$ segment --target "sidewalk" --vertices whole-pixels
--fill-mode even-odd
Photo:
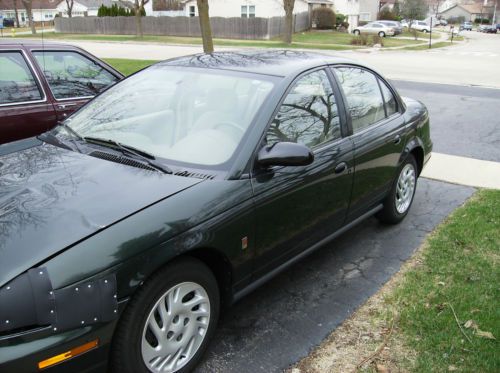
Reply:
[[[438,153],[433,153],[430,160],[424,168],[421,176],[427,178],[457,184],[483,188],[500,189],[500,162],[495,162]]]

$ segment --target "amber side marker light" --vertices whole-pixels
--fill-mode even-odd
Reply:
[[[38,369],[40,370],[45,369],[52,366],[82,354],[97,347],[100,340],[96,339],[96,340],[91,341],[61,354],[57,355],[42,361],[38,363]]]

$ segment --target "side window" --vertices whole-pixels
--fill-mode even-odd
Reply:
[[[115,83],[118,79],[93,61],[76,52],[68,51],[37,51],[33,53],[39,65],[43,70],[50,87],[56,99],[60,99],[95,96],[110,85]]]
[[[354,67],[342,67],[334,69],[345,95],[352,122],[353,132],[359,132],[370,125],[379,121],[385,117],[384,103],[379,86],[377,82],[377,78],[371,73],[363,69]]]
[[[380,86],[381,88],[385,103],[386,106],[387,116],[390,116],[398,111],[397,104],[397,102],[392,92],[384,82],[379,79]]]
[[[42,99],[42,94],[31,71],[28,66],[21,52],[0,52],[0,104],[6,104],[35,101]]]
[[[340,137],[340,124],[337,105],[329,80],[325,71],[322,70],[311,73],[301,78],[295,83],[282,104],[267,134],[267,142],[270,144],[277,142],[294,142],[301,143],[309,147],[313,147],[333,139]]]

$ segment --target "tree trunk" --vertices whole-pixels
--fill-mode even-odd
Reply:
[[[13,2],[15,14],[15,20],[17,29],[18,28],[20,28],[19,16],[17,4],[17,0],[14,0]]]
[[[201,33],[203,44],[203,49],[205,53],[213,53],[214,51],[212,35],[210,20],[209,15],[209,7],[208,0],[197,0]]]
[[[141,11],[143,4],[140,0],[135,0],[135,6],[134,6],[136,26],[136,36],[140,38],[143,38],[142,22],[142,18]]]
[[[135,12],[136,30],[136,36],[140,38],[143,38],[142,22],[142,18],[141,14],[140,9],[137,9]]]
[[[295,0],[283,0],[283,4],[285,12],[285,32],[283,36],[283,39],[284,43],[289,44],[293,43],[292,42],[293,26],[293,14],[294,4]]]
[[[25,7],[28,19],[32,34],[36,34],[35,24],[34,23],[32,11],[32,0],[22,0],[23,3]]]

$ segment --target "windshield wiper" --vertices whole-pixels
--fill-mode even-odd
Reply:
[[[164,173],[168,174],[172,174],[173,172],[169,167],[159,162],[157,162],[155,156],[143,150],[136,148],[132,146],[123,144],[117,141],[110,139],[106,139],[94,137],[83,137],[83,140],[87,142],[96,143],[100,145],[110,147],[115,149],[117,148],[121,150],[122,154],[128,153],[140,158],[144,161],[150,166]]]
[[[59,122],[58,125],[65,129],[67,133],[69,133],[72,137],[71,136],[71,141],[75,146],[77,150],[77,151],[81,153],[81,150],[75,139],[75,138],[81,141],[85,142],[85,139],[78,133],[64,122]]]

